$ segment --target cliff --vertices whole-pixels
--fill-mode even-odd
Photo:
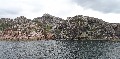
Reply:
[[[6,18],[1,18],[0,21],[0,40],[35,40],[52,39],[60,39],[77,40],[92,40],[90,39],[95,40],[93,39],[98,40],[119,40],[120,38],[120,24],[118,23],[109,23],[97,18],[80,15],[77,15],[73,17],[67,17],[67,19],[65,20],[61,18],[53,16],[49,14],[43,14],[43,16],[41,17],[34,18],[33,20],[29,19],[25,18],[27,17],[21,16],[14,19]]]

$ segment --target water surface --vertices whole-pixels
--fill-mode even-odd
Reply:
[[[66,40],[67,41],[63,40],[52,40],[44,41],[46,40],[41,40],[39,41],[13,41],[15,42],[9,41],[0,41],[0,59],[120,59],[120,42],[116,42],[104,41],[77,41],[79,40],[74,41]]]

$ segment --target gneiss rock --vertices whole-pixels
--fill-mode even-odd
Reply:
[[[6,18],[1,18],[0,21],[0,39],[3,40],[35,40],[52,39],[60,39],[77,40],[75,39],[80,40],[102,40],[100,39],[105,40],[119,40],[120,38],[120,24],[118,23],[109,23],[97,18],[80,15],[77,15],[73,17],[67,17],[67,19],[65,20],[61,18],[53,16],[49,14],[43,14],[43,16],[41,17],[34,18],[33,20],[29,19],[25,18],[27,17],[21,16],[14,19]]]

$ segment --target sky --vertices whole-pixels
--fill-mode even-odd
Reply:
[[[76,15],[81,15],[93,17],[101,19],[107,22],[114,23],[120,23],[120,0],[0,0],[0,18],[13,18],[13,19],[20,16],[24,16],[28,18],[28,19],[32,19],[37,17],[41,17],[43,14],[47,13],[52,15],[58,17],[65,19],[68,17],[72,17]]]

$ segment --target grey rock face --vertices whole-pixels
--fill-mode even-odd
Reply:
[[[108,23],[100,19],[95,18],[86,16],[79,15],[72,17],[68,17],[67,20],[66,20],[60,24],[57,28],[57,30],[60,30],[59,36],[61,36],[58,38],[64,38],[79,39],[96,39],[100,40],[98,39],[111,40],[115,40],[120,38],[120,25],[118,24],[116,24]]]

